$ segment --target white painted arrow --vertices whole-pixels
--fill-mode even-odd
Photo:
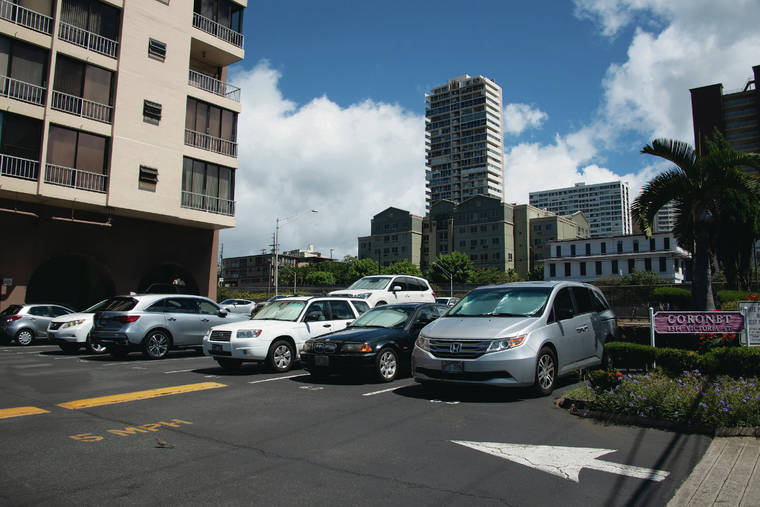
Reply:
[[[669,472],[603,461],[596,458],[616,451],[608,449],[516,444],[487,442],[457,441],[453,440],[450,442],[518,463],[522,465],[538,469],[560,477],[578,482],[581,469],[586,468],[660,482],[668,476]]]

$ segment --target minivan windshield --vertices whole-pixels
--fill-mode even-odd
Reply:
[[[348,290],[360,289],[375,290],[381,290],[386,288],[391,281],[391,277],[375,276],[367,276],[369,277],[364,277],[358,280],[348,287]]]
[[[544,309],[552,289],[548,287],[494,287],[474,290],[466,296],[446,314],[447,317],[454,316],[471,316],[534,317],[540,315]]]
[[[294,301],[285,299],[287,300],[277,300],[267,305],[253,316],[251,320],[271,320],[296,321],[301,312],[306,305],[306,301],[300,300]]]

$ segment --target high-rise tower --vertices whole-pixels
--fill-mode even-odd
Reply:
[[[433,89],[426,97],[426,207],[428,211],[432,203],[444,199],[458,203],[470,197],[481,195],[496,197],[503,201],[505,193],[502,117],[502,90],[494,81],[482,76],[465,75],[449,80],[447,84]]]

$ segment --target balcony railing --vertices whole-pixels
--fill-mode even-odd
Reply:
[[[76,45],[113,58],[117,58],[118,42],[107,38],[86,30],[64,22],[60,22],[59,35],[61,39]]]
[[[96,173],[73,168],[65,167],[52,164],[46,164],[45,182],[47,183],[96,192],[105,193],[108,175]]]
[[[19,5],[15,4],[8,0],[0,0],[0,18],[4,19],[10,22],[48,35],[52,35],[53,18],[42,14]]]
[[[0,154],[0,175],[7,176],[36,181],[38,177],[39,163],[38,161],[21,158],[4,154]]]
[[[232,100],[236,102],[240,102],[240,88],[237,87],[191,69],[189,72],[189,83],[190,85],[198,88]]]
[[[181,207],[186,208],[214,213],[229,216],[235,216],[235,201],[186,191],[182,191],[181,198]]]
[[[52,96],[52,109],[61,111],[82,117],[110,124],[112,120],[113,107],[70,95],[54,90]]]
[[[215,137],[199,132],[187,129],[185,131],[185,144],[191,146],[233,157],[237,157],[237,143],[235,142]]]
[[[197,13],[194,13],[193,18],[193,26],[222,40],[242,49],[243,47],[244,38],[242,34],[220,24]]]
[[[46,95],[46,88],[14,79],[6,76],[0,76],[0,96],[7,97],[29,103],[44,106]]]

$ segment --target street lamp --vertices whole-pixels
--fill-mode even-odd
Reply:
[[[453,274],[445,269],[437,263],[438,262],[433,261],[432,264],[442,271],[445,274],[449,277],[450,281],[450,297],[453,297]]]
[[[275,296],[279,295],[279,282],[278,278],[279,270],[279,257],[278,253],[279,241],[279,227],[281,222],[284,223],[289,220],[293,220],[297,218],[303,214],[309,211],[313,213],[318,213],[318,210],[311,209],[313,210],[305,210],[298,213],[289,217],[282,218],[278,217],[276,219],[276,225],[274,237],[274,245],[273,245],[275,257],[275,271],[274,275],[275,281]]]

